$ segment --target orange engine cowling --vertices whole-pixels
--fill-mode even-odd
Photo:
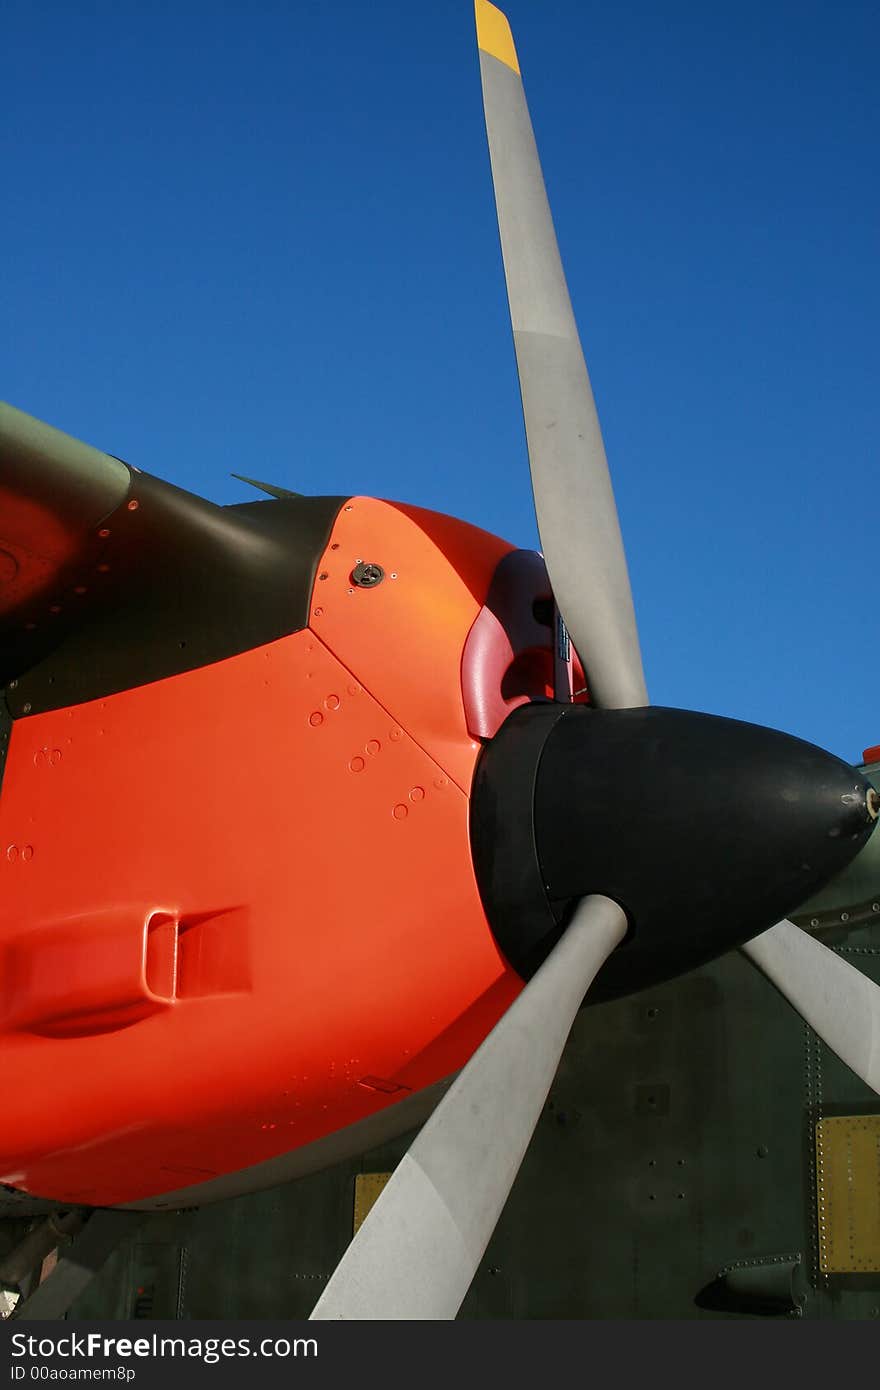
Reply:
[[[210,1192],[219,1175],[247,1170],[344,1129],[457,1071],[522,986],[500,954],[485,919],[471,865],[467,803],[480,741],[469,731],[461,659],[508,544],[462,522],[413,508],[356,497],[340,509],[316,572],[308,627],[244,653],[103,698],[18,719],[14,723],[0,802],[0,1019],[6,1084],[0,1134],[0,1182],[71,1204],[160,1203],[162,1194]],[[468,688],[504,679],[496,660],[467,675]],[[529,697],[537,663],[519,662]],[[367,585],[355,580],[358,565],[374,567]]]

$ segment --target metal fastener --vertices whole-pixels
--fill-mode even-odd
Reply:
[[[371,588],[381,583],[385,576],[385,572],[382,566],[374,563],[359,561],[352,572],[351,578],[356,587]]]

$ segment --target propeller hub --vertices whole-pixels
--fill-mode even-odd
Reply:
[[[680,974],[750,939],[793,911],[856,855],[876,824],[880,798],[855,769],[828,753],[797,738],[743,722],[673,709],[596,710],[582,706],[545,704],[523,707],[508,719],[481,758],[473,790],[472,837],[477,876],[490,924],[505,955],[526,979],[532,975],[563,932],[576,902],[588,894],[601,894],[619,903],[628,915],[630,934],[597,975],[588,1003],[615,997]]]

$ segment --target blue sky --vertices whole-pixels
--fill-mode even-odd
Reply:
[[[2,107],[4,207],[0,233],[0,396],[142,467],[222,502],[247,498],[232,469],[307,491],[399,497],[466,517],[525,546],[536,540],[483,126],[470,0],[315,4],[12,0],[5,8]],[[880,737],[876,611],[878,309],[877,55],[880,11],[870,3],[649,0],[509,0],[511,20],[618,495],[652,700],[784,727],[852,759]]]

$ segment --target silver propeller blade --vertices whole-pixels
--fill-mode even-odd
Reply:
[[[867,1085],[880,1095],[880,987],[827,947],[791,922],[785,920],[744,945],[742,949],[822,1039]]]
[[[592,895],[580,903],[567,930],[546,961],[472,1057],[411,1146],[345,1254],[312,1313],[313,1320],[453,1319],[470,1285],[514,1181],[551,1084],[576,1013],[593,978],[627,930],[623,911],[607,898]]]
[[[567,288],[512,37],[506,17],[486,0],[475,3],[486,125],[539,533],[555,597],[586,670],[594,701],[605,707],[634,707],[648,704],[628,572],[616,507],[594,400]]]

